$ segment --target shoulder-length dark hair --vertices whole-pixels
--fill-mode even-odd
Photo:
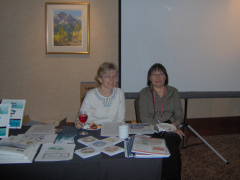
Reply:
[[[168,75],[166,69],[163,65],[159,63],[154,63],[156,64],[152,65],[148,72],[147,83],[148,86],[152,85],[151,84],[150,78],[151,74],[155,71],[161,71],[165,74],[166,78],[164,85],[166,85],[164,86],[168,85]]]

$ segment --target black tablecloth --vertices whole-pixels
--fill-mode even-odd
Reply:
[[[109,156],[103,153],[86,159],[82,159],[82,158],[75,154],[74,153],[73,159],[69,161],[53,162],[35,162],[28,164],[0,164],[1,175],[1,179],[8,179],[12,178],[23,179],[36,179],[34,180],[43,179],[56,179],[73,180],[71,179],[96,180],[100,179],[103,180],[129,180],[127,179],[136,180],[153,180],[157,180],[161,179],[162,159],[149,159],[125,158],[124,153],[121,153],[114,156]],[[29,127],[23,126],[22,129],[11,129],[9,133],[11,135],[15,135],[25,133]],[[99,139],[103,139],[100,135],[100,129],[95,131],[88,131],[89,135],[91,135]],[[79,149],[85,146],[77,142],[77,138],[84,137],[79,135],[75,139],[76,149]],[[116,145],[123,147],[123,142]]]

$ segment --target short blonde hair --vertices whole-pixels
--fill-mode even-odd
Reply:
[[[112,70],[116,71],[117,74],[118,72],[118,70],[116,65],[112,63],[107,62],[103,62],[105,63],[101,64],[97,72],[97,77],[100,78],[105,74],[108,72],[110,72]]]

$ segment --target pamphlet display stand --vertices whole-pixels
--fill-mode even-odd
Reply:
[[[11,104],[11,110],[10,115],[9,128],[12,129],[20,129],[22,128],[22,124],[24,115],[24,112],[26,100],[12,99],[2,99],[1,104]]]

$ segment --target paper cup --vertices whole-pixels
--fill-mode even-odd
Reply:
[[[123,125],[119,126],[119,138],[121,139],[125,139],[129,137],[129,131],[128,133],[129,126],[127,125]]]

